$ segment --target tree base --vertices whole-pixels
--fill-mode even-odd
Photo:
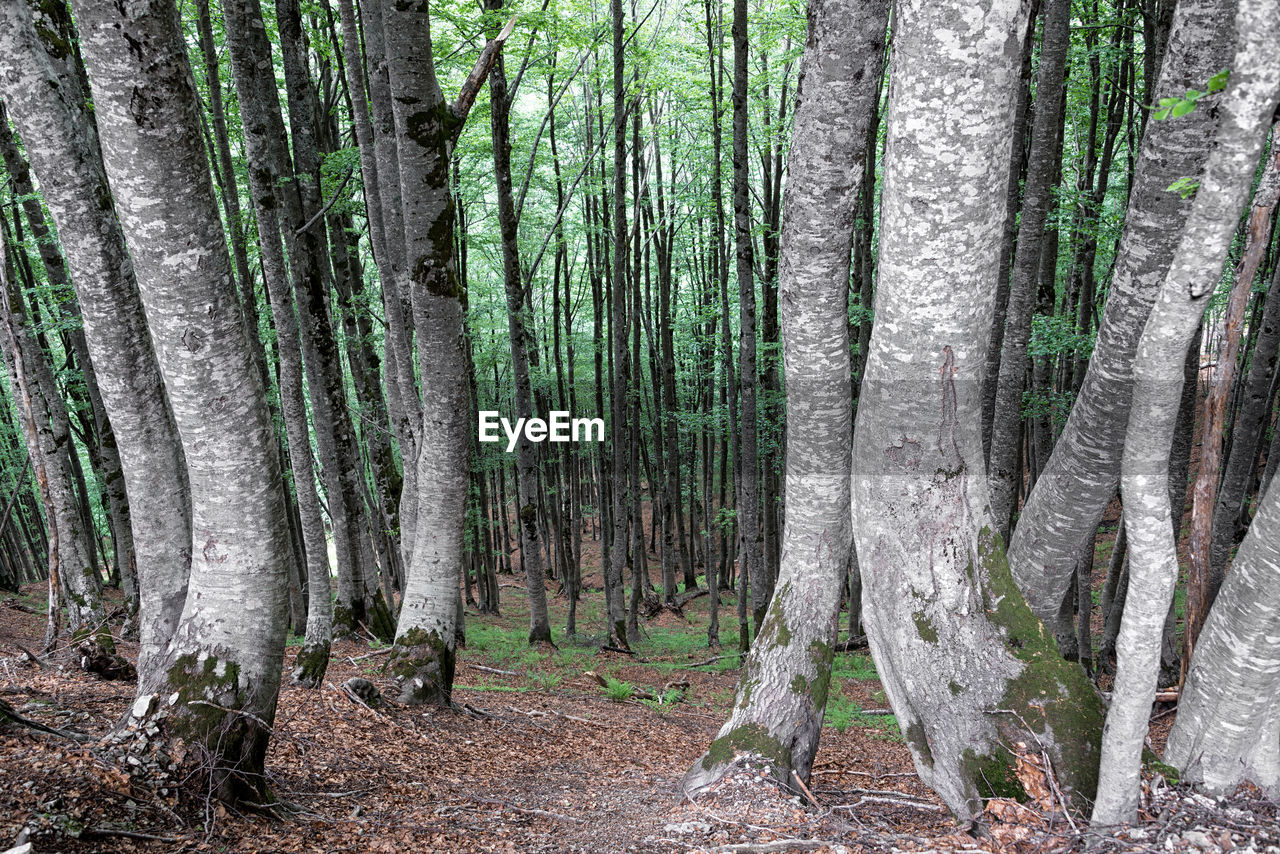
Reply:
[[[330,658],[330,642],[326,640],[316,642],[306,641],[296,656],[294,669],[291,675],[292,683],[307,688],[314,688],[320,685],[327,670]]]
[[[395,676],[401,688],[397,701],[407,705],[451,706],[451,694],[456,662],[456,651],[445,643],[437,633],[412,628],[399,637],[387,665]]]

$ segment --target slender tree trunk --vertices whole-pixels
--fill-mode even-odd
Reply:
[[[1134,369],[1134,399],[1126,438],[1121,482],[1130,557],[1130,587],[1118,641],[1117,674],[1104,737],[1099,793],[1091,821],[1103,827],[1135,820],[1138,805],[1140,760],[1156,686],[1161,630],[1177,580],[1178,566],[1168,489],[1169,454],[1184,382],[1183,362],[1220,277],[1280,95],[1280,69],[1271,60],[1280,49],[1280,2],[1242,3],[1235,18],[1241,41],[1233,62],[1231,80],[1217,109],[1222,118],[1212,155],[1168,275],[1139,342]]]
[[[879,89],[889,5],[885,0],[818,0],[810,11],[810,28],[802,68],[783,214],[780,271],[789,446],[786,464],[786,489],[791,508],[790,523],[785,527],[779,585],[740,679],[733,712],[706,754],[695,763],[684,779],[685,791],[695,792],[710,785],[744,761],[764,764],[781,786],[792,787],[792,773],[807,781],[817,748],[831,673],[842,577],[847,568],[850,543],[849,475],[852,419],[847,315],[844,302],[868,126]]]
[[[510,126],[511,103],[515,93],[509,90],[502,57],[498,57],[489,76],[494,170],[497,181],[497,199],[515,401],[515,418],[529,419],[535,416],[529,356],[533,344],[532,319],[525,312],[525,286],[518,245],[518,220],[512,188]],[[529,644],[550,643],[551,637],[545,584],[546,578],[538,519],[538,449],[523,430],[517,442],[516,461],[520,475],[520,492],[517,516],[524,537],[521,557],[530,603]],[[500,5],[488,3],[489,10],[499,9]]]
[[[1017,453],[1019,435],[1022,425],[1023,393],[1026,386],[1027,347],[1030,336],[1032,316],[1037,298],[1041,255],[1047,241],[1046,228],[1061,155],[1060,131],[1063,121],[1066,58],[1070,42],[1070,0],[1045,0],[1043,33],[1027,177],[1010,281],[1009,293],[996,388],[989,465],[989,486],[995,530],[1007,541],[1022,469]]]

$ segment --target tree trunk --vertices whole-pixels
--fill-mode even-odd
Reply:
[[[93,72],[93,92],[107,170],[121,216],[166,389],[183,442],[191,488],[193,558],[190,593],[159,678],[144,686],[129,718],[167,715],[167,732],[183,739],[196,758],[206,753],[213,794],[223,798],[264,796],[262,770],[279,687],[287,608],[285,572],[289,557],[284,495],[269,411],[237,300],[199,125],[199,107],[177,10],[172,4],[126,7],[94,0],[75,3],[86,61]],[[163,700],[176,692],[179,703]]]
[[[88,349],[97,371],[99,391],[115,432],[132,513],[131,523],[140,591],[140,644],[138,664],[140,686],[159,675],[160,656],[176,629],[186,597],[191,555],[190,498],[182,449],[162,382],[135,276],[108,185],[94,123],[70,55],[41,41],[31,23],[32,8],[20,0],[0,2],[0,84],[41,184],[42,193],[57,224],[81,310]]]
[[[417,518],[390,668],[401,682],[401,702],[443,704],[450,703],[461,611],[460,576],[464,566],[464,534],[470,441],[468,374],[464,337],[465,297],[458,278],[454,199],[450,177],[450,150],[507,32],[488,43],[454,106],[445,101],[434,71],[427,0],[383,6],[389,76],[395,109],[400,191],[404,204],[404,242],[414,305],[423,398],[423,419],[418,463]]]
[[[1132,366],[1137,338],[1173,257],[1191,203],[1166,189],[1181,177],[1200,174],[1216,122],[1213,110],[1199,109],[1174,121],[1155,122],[1148,127],[1135,171],[1135,180],[1097,341],[1079,394],[1047,466],[1025,504],[1009,546],[1009,562],[1019,586],[1033,610],[1058,636],[1071,632],[1070,626],[1059,626],[1058,609],[1073,578],[1076,560],[1083,544],[1094,537],[1103,512],[1117,489],[1124,431],[1133,387]],[[1199,87],[1229,63],[1235,0],[1184,0],[1179,4],[1156,96],[1181,98],[1188,88]]]
[[[993,531],[982,452],[982,382],[996,278],[1020,48],[1026,20],[1017,0],[984,3],[980,27],[968,26],[957,5],[902,2],[895,17],[893,83],[889,109],[876,316],[858,414],[854,454],[855,538],[863,582],[863,617],[875,663],[921,776],[961,820],[973,821],[983,809],[982,798],[1019,792],[1010,747],[1020,742],[1044,747],[1068,799],[1077,804],[1092,797],[1102,705],[1080,666],[1060,658],[1052,639],[1028,609],[1012,580],[1002,541]],[[948,163],[967,163],[962,180]],[[958,95],[948,81],[969,81]]]
[[[748,579],[751,595],[751,610],[756,634],[760,632],[774,586],[764,565],[759,506],[757,417],[756,309],[748,143],[748,30],[747,0],[734,0],[732,33],[734,46],[733,115],[734,226],[739,296],[739,357],[741,414],[737,430],[739,478],[736,500],[738,522],[743,544],[740,569]]]
[[[810,11],[810,29],[803,62],[783,212],[780,279],[788,422],[786,485],[791,517],[784,529],[779,585],[740,679],[734,711],[707,752],[687,773],[683,786],[689,793],[705,788],[733,769],[742,753],[749,762],[764,763],[781,786],[792,787],[792,773],[807,781],[816,752],[831,674],[842,578],[848,566],[851,402],[848,326],[843,296],[847,288],[854,225],[871,113],[879,92],[889,5],[885,0],[818,0]]]
[[[1121,481],[1130,558],[1129,592],[1119,635],[1115,686],[1104,737],[1099,793],[1092,824],[1106,826],[1134,821],[1137,815],[1141,753],[1156,687],[1161,631],[1179,575],[1172,523],[1168,484],[1170,450],[1184,383],[1183,363],[1223,269],[1280,94],[1280,69],[1271,60],[1280,49],[1280,5],[1274,1],[1241,4],[1235,20],[1241,39],[1232,67],[1231,80],[1217,109],[1222,118],[1211,158],[1168,275],[1139,342],[1134,369],[1134,399],[1126,438]]]
[[[528,419],[535,416],[529,354],[533,343],[532,318],[526,315],[524,301],[525,288],[518,243],[518,220],[512,188],[510,122],[510,111],[514,92],[509,92],[502,58],[498,57],[490,74],[491,126],[503,268],[515,401],[515,418]],[[552,639],[547,608],[546,578],[538,520],[538,449],[522,430],[516,447],[516,463],[519,468],[520,492],[517,516],[524,537],[521,557],[530,603],[529,644],[550,643]],[[488,3],[490,10],[501,7]]]
[[[1023,394],[1027,377],[1027,347],[1030,336],[1032,316],[1036,303],[1042,250],[1049,241],[1045,229],[1052,206],[1061,152],[1060,133],[1063,121],[1066,58],[1070,42],[1070,0],[1045,0],[1043,33],[1025,190],[1010,282],[998,375],[992,379],[996,386],[989,464],[989,487],[996,532],[1007,542],[1010,521],[1014,513],[1022,468],[1018,453],[1018,440],[1022,425]]]

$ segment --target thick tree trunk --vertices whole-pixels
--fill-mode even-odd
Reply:
[[[1140,762],[1156,686],[1161,631],[1179,575],[1168,488],[1170,450],[1184,383],[1183,362],[1221,275],[1280,94],[1280,69],[1272,60],[1280,48],[1280,2],[1241,3],[1235,22],[1242,41],[1233,60],[1230,84],[1217,108],[1221,121],[1210,160],[1168,276],[1140,339],[1134,366],[1134,397],[1125,445],[1121,482],[1130,557],[1129,591],[1117,645],[1118,656],[1115,686],[1104,737],[1099,794],[1092,820],[1095,825],[1113,825],[1135,820],[1138,806]]]
[[[94,124],[70,54],[42,42],[32,24],[32,8],[20,0],[6,0],[0,4],[0,84],[41,184],[41,191],[57,224],[84,321],[85,340],[97,372],[99,392],[115,432],[132,513],[131,523],[140,593],[138,672],[140,685],[157,676],[161,653],[173,635],[187,595],[187,578],[191,563],[191,521],[187,474],[178,433],[164,390],[134,272],[109,189]]]
[[[792,773],[807,781],[816,752],[831,674],[842,578],[848,566],[851,402],[848,326],[843,297],[847,288],[854,223],[872,108],[879,95],[889,3],[884,0],[820,0],[810,8],[810,28],[802,68],[783,214],[780,280],[788,420],[786,487],[790,514],[784,530],[779,584],[739,683],[734,711],[705,755],[696,762],[683,780],[686,791],[697,792],[733,769],[741,756],[766,765],[779,784],[792,787]]]
[[[86,0],[75,3],[87,63],[92,70],[94,103],[101,128],[104,160],[125,230],[158,359],[185,452],[191,488],[193,553],[190,593],[160,677],[143,686],[130,718],[167,715],[168,733],[184,739],[193,758],[206,754],[213,792],[220,797],[261,796],[265,788],[261,775],[279,686],[286,620],[286,568],[289,558],[285,504],[271,419],[236,296],[199,125],[199,108],[176,6],[162,2],[129,6]]]
[[[1151,123],[1143,139],[1130,203],[1097,340],[1081,390],[1049,462],[1025,504],[1010,543],[1009,560],[1015,578],[1035,613],[1061,636],[1071,630],[1058,624],[1058,610],[1072,580],[1081,545],[1094,537],[1104,509],[1117,489],[1123,436],[1133,385],[1132,366],[1135,343],[1171,261],[1191,203],[1166,189],[1179,178],[1200,173],[1216,121],[1213,110],[1199,109],[1177,120]],[[1157,91],[1157,97],[1180,97],[1190,88],[1199,87],[1229,64],[1235,0],[1184,0],[1178,4],[1168,55]]]
[[[897,7],[882,217],[876,316],[857,420],[854,456],[855,538],[863,582],[863,617],[876,666],[921,776],[961,820],[975,820],[986,797],[1018,792],[1010,746],[1021,742],[1046,749],[1067,798],[1077,805],[1092,796],[1102,705],[1079,665],[1065,662],[1014,586],[1001,539],[992,530],[980,433],[982,414],[981,386],[999,252],[1010,138],[1025,16],[1017,0],[994,0],[971,19],[957,5],[906,1]],[[959,95],[948,81],[969,81]]]

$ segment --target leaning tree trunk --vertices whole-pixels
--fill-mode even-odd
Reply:
[[[1141,755],[1157,684],[1161,631],[1179,574],[1168,489],[1169,456],[1184,380],[1183,361],[1218,284],[1280,95],[1280,67],[1273,61],[1280,50],[1280,1],[1258,0],[1240,4],[1235,23],[1242,39],[1231,67],[1230,83],[1217,110],[1221,118],[1212,155],[1171,268],[1139,343],[1134,369],[1135,391],[1125,444],[1121,483],[1129,548],[1129,589],[1119,636],[1115,687],[1104,736],[1099,793],[1092,820],[1095,825],[1107,826],[1133,821],[1137,816]],[[1275,613],[1275,603],[1262,599],[1255,606],[1261,614]],[[1269,723],[1274,737],[1276,718],[1269,713],[1252,719],[1257,724]],[[1183,761],[1195,762],[1199,757],[1186,753]],[[1211,664],[1202,674],[1214,678]]]
[[[1102,705],[1080,666],[1060,658],[1052,638],[1030,611],[1013,583],[1002,541],[993,531],[983,462],[981,389],[997,270],[1021,41],[1026,21],[1018,0],[990,0],[971,16],[957,5],[910,0],[897,6],[882,215],[876,316],[857,417],[853,474],[856,548],[863,579],[863,616],[875,664],[910,747],[917,771],[961,820],[974,820],[983,808],[982,798],[1019,792],[1013,765],[1018,743],[1044,747],[1068,799],[1077,804],[1093,795]],[[951,84],[956,78],[968,81],[960,92]]]
[[[1275,264],[1260,323],[1260,327],[1250,358],[1242,402],[1234,420],[1229,452],[1214,512],[1211,549],[1212,578],[1221,579],[1242,526],[1245,502],[1257,471],[1259,449],[1265,435],[1273,397],[1272,388],[1280,345],[1280,264]]]
[[[850,544],[849,486],[852,418],[847,316],[845,311],[855,219],[873,105],[879,95],[889,0],[817,0],[810,8],[810,29],[803,62],[783,212],[780,281],[788,422],[785,484],[788,506],[778,584],[740,680],[733,712],[713,743],[685,776],[684,789],[694,793],[721,778],[743,759],[765,764],[779,783],[790,788],[792,772],[807,781],[818,744],[829,684],[840,602],[841,578],[848,564]]]
[[[1059,609],[1073,580],[1076,562],[1083,546],[1095,536],[1102,514],[1117,490],[1124,433],[1133,387],[1132,367],[1137,339],[1169,267],[1191,204],[1167,188],[1181,177],[1199,175],[1208,154],[1208,142],[1216,125],[1214,110],[1198,109],[1176,121],[1150,122],[1143,139],[1124,229],[1095,346],[1080,392],[1047,466],[1024,505],[1009,546],[1009,561],[1019,586],[1035,613],[1062,636],[1072,629],[1060,620]],[[1189,88],[1204,87],[1207,80],[1230,63],[1235,0],[1180,0],[1156,96],[1180,98]]]
[[[0,85],[40,182],[42,194],[55,220],[80,305],[86,340],[97,374],[99,390],[116,435],[132,513],[131,524],[140,592],[139,685],[158,676],[163,652],[177,626],[186,597],[191,554],[190,501],[181,444],[165,394],[136,281],[104,170],[95,124],[65,43],[42,41],[31,17],[36,14],[24,0],[0,1]]]
[[[476,94],[510,30],[510,24],[486,46],[454,105],[447,104],[437,81],[432,54],[427,0],[386,4],[383,9],[398,144],[399,178],[404,206],[404,238],[412,287],[423,399],[421,440],[417,463],[418,484],[416,525],[391,664],[401,684],[401,702],[448,704],[451,697],[461,605],[459,584],[464,565],[464,530],[469,474],[469,385],[464,337],[464,300],[454,239],[455,211],[450,176],[450,152]]]
[[[1216,599],[1202,631],[1181,696],[1178,712],[1163,758],[1178,769],[1184,781],[1194,783],[1216,795],[1230,795],[1241,782],[1252,782],[1274,798],[1280,795],[1280,708],[1274,700],[1280,692],[1280,663],[1277,659],[1275,638],[1280,635],[1280,489],[1268,490]]]
[[[125,231],[158,360],[185,452],[191,490],[193,563],[186,607],[157,677],[141,687],[129,718],[163,719],[166,732],[185,741],[188,756],[210,775],[211,792],[223,798],[261,798],[266,790],[262,772],[280,683],[287,605],[286,569],[290,559],[285,503],[273,427],[237,297],[200,129],[199,107],[177,8],[170,2],[127,4],[85,0],[75,3],[86,61],[91,70],[105,163]]]

